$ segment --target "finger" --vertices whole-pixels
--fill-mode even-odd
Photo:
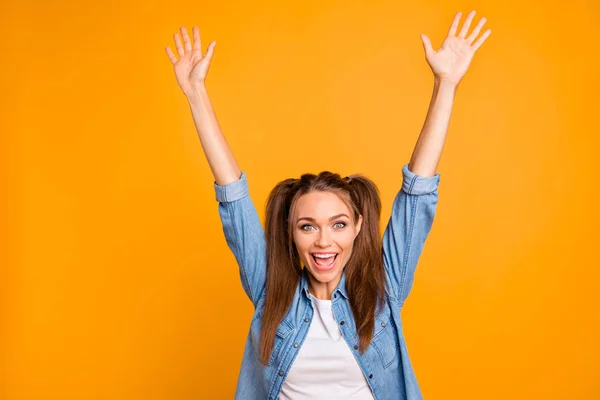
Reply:
[[[487,21],[485,17],[483,17],[473,31],[469,36],[467,39],[467,43],[472,44],[476,37],[478,36],[481,29],[485,23]]]
[[[421,37],[426,55],[429,57],[434,51],[432,47],[430,39],[425,35],[421,33]]]
[[[214,52],[215,44],[216,46],[216,41],[214,41],[209,44],[209,45],[205,56],[204,56],[209,64],[210,64]]]
[[[491,33],[491,31],[489,28],[488,30],[484,32],[484,33],[479,39],[473,46],[473,51],[477,51],[479,48]]]
[[[200,39],[199,28],[195,26],[193,28],[193,34],[194,40],[193,49],[196,50],[200,51],[201,49],[201,43]]]
[[[462,39],[464,39],[466,35],[469,30],[471,23],[475,15],[475,9],[468,14],[468,15],[463,25],[459,35],[458,37]]]
[[[455,16],[448,33],[448,36],[455,36],[456,32],[462,13],[462,12],[459,11]]]
[[[180,38],[178,33],[177,33],[175,34],[174,35],[175,42],[176,44],[176,48],[179,55],[179,56],[183,57],[185,54],[185,53],[182,46]]]
[[[186,53],[189,52],[191,52],[192,48],[191,42],[189,36],[185,27],[181,27],[180,29],[182,33]]]
[[[172,63],[175,64],[177,63],[177,59],[170,48],[170,47],[167,46],[166,49],[167,54]]]

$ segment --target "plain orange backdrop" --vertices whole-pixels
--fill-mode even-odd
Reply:
[[[79,2],[4,0],[0,3],[2,176],[4,256],[0,279],[0,399],[232,399],[253,307],[241,288],[237,267],[223,237],[210,170],[202,152],[187,102],[178,86],[164,47],[174,48],[173,34],[182,26],[200,26],[204,49],[213,38],[217,43],[207,85],[222,128],[242,169],[247,172],[251,193],[262,220],[268,191],[280,180],[307,172],[365,173],[379,185],[383,203],[382,228],[389,218],[391,203],[401,184],[401,168],[409,159],[424,120],[433,84],[419,35],[425,32],[438,49],[456,12],[478,10],[473,25],[484,15],[492,34],[477,53],[458,91],[439,172],[441,177],[436,218],[418,267],[414,288],[402,312],[410,355],[425,399],[600,399],[600,320],[598,242],[599,27],[600,7],[596,1],[543,2],[539,1],[253,1],[127,1]]]

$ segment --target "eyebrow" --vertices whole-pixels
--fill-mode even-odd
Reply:
[[[344,214],[337,214],[339,215],[335,215],[329,218],[330,221],[341,217],[345,217],[349,219],[348,215]],[[317,221],[313,218],[309,217],[301,217],[299,218],[298,218],[297,222],[304,219],[309,221],[313,222]]]

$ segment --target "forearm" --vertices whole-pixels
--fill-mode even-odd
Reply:
[[[435,175],[444,145],[449,125],[450,118],[457,86],[455,84],[439,80],[435,77],[433,92],[424,124],[412,154],[409,164],[409,170],[418,175],[425,177],[430,177]]]
[[[241,172],[230,148],[222,132],[211,104],[206,88],[204,88],[188,98],[189,103],[193,118],[202,147],[217,184],[223,186],[227,184],[240,179]]]

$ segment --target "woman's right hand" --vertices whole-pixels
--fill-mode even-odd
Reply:
[[[180,58],[178,61],[168,45],[166,48],[167,55],[173,64],[178,84],[181,88],[184,94],[189,98],[205,87],[205,81],[213,54],[216,41],[211,42],[208,47],[206,54],[202,56],[200,36],[198,27],[193,26],[193,32],[194,40],[193,47],[185,27],[181,27],[181,31],[183,38],[184,46],[182,46],[178,33],[174,34],[176,46]]]

